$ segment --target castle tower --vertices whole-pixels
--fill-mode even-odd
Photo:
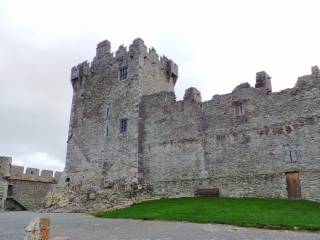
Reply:
[[[71,81],[73,88],[73,97],[68,140],[66,166],[64,174],[64,179],[66,198],[73,199],[73,203],[79,206],[93,207],[96,201],[110,203],[116,192],[122,192],[117,196],[128,196],[138,189],[143,181],[143,172],[141,168],[140,154],[142,149],[141,142],[143,138],[143,110],[140,106],[141,100],[143,96],[161,92],[174,92],[174,88],[178,75],[178,66],[163,55],[160,59],[154,48],[148,50],[143,41],[138,38],[127,48],[121,45],[114,55],[110,52],[110,42],[106,40],[97,45],[96,55],[91,64],[84,62],[72,68],[71,73]]]

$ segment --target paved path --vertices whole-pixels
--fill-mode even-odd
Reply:
[[[264,230],[251,228],[243,228],[226,225],[182,223],[154,221],[124,220],[105,219],[97,218],[84,214],[61,214],[57,213],[51,214],[42,214],[30,212],[0,212],[0,240],[23,240],[25,226],[29,223],[31,219],[39,215],[51,217],[53,225],[52,234],[54,236],[58,235],[71,236],[73,240],[320,240],[320,233],[285,231]]]

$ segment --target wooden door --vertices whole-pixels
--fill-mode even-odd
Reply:
[[[300,183],[299,172],[287,172],[286,175],[287,188],[288,196],[289,199],[297,199],[301,198],[301,190]]]

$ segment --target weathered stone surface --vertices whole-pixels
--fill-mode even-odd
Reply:
[[[7,197],[8,181],[9,180],[7,180],[10,175],[10,166],[12,162],[12,158],[10,157],[0,156],[0,211],[3,211],[5,208],[5,201]]]
[[[0,157],[0,210],[5,208],[7,210],[20,210],[24,209],[33,210],[37,209],[42,208],[42,202],[52,187],[56,184],[59,177],[61,173],[56,172],[54,176],[53,171],[46,170],[42,170],[40,175],[40,169],[31,168],[27,168],[24,174],[24,167],[12,165],[12,157]],[[7,194],[10,190],[10,195]]]
[[[202,102],[200,92],[193,88],[187,89],[184,101],[176,101],[174,89],[178,74],[178,66],[164,56],[160,58],[153,48],[148,50],[141,39],[135,39],[128,49],[121,45],[115,56],[110,52],[108,47],[96,56],[91,64],[85,62],[72,69],[72,83],[74,91],[69,132],[66,168],[59,182],[55,201],[50,206],[72,211],[85,211],[125,206],[133,202],[162,197],[192,196],[197,189],[206,188],[218,188],[221,196],[287,197],[285,172],[299,171],[303,199],[320,200],[320,139],[319,135],[320,121],[320,82],[318,69],[313,66],[311,75],[301,77],[294,88],[272,93],[270,76],[264,72],[257,73],[255,89],[248,84],[242,84],[229,94],[215,96],[209,101]],[[127,130],[123,132],[122,119],[126,119]],[[127,78],[121,79],[124,73]]]
[[[247,82],[243,83],[242,83],[237,86],[233,91],[233,93],[236,91],[241,91],[239,90],[244,89],[251,88],[250,84]]]
[[[185,92],[184,96],[184,100],[188,101],[201,102],[202,102],[201,93],[196,88],[192,87],[190,88],[188,88]]]
[[[24,240],[48,240],[50,239],[51,223],[49,218],[45,218],[41,217],[42,218],[37,217],[31,221],[25,230],[25,235]]]
[[[271,92],[272,91],[271,78],[265,71],[260,71],[262,72],[257,72],[256,75],[256,81],[255,88],[264,88],[266,90]]]

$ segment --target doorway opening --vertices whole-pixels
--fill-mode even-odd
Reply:
[[[301,197],[301,189],[299,172],[297,171],[293,172],[287,172],[286,175],[287,188],[288,196],[289,199],[300,199]]]

